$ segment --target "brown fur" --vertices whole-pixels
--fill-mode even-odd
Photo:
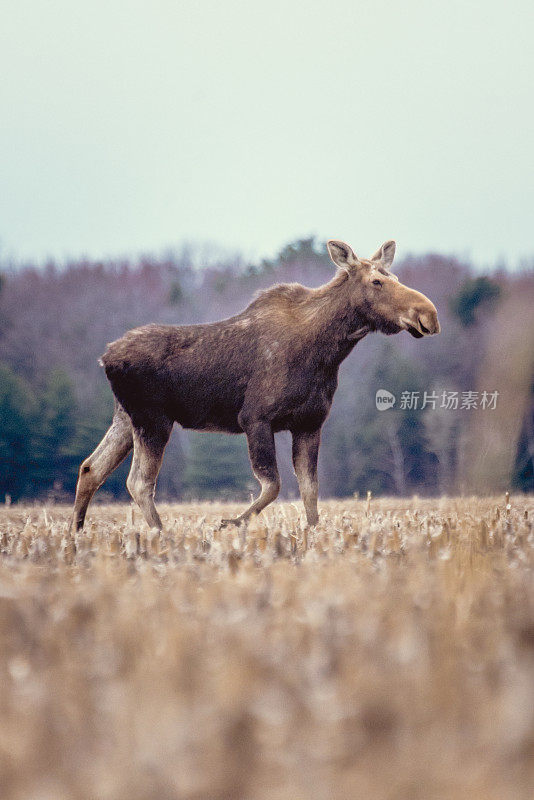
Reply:
[[[92,494],[133,447],[134,455],[127,486],[151,526],[162,528],[153,500],[156,481],[164,450],[175,421],[185,428],[247,434],[251,465],[263,489],[258,499],[235,522],[239,522],[260,511],[277,496],[280,486],[275,454],[274,433],[288,429],[293,435],[293,460],[309,524],[317,522],[317,461],[321,427],[329,412],[337,384],[338,365],[367,333],[377,330],[391,335],[405,329],[418,338],[440,331],[435,307],[425,296],[400,284],[389,270],[396,245],[389,241],[369,260],[359,260],[344,242],[330,241],[328,249],[339,270],[330,282],[314,290],[295,284],[280,284],[260,293],[241,314],[215,323],[187,326],[149,325],[130,331],[109,346],[101,359],[117,401],[113,424],[98,448],[81,466],[73,522],[80,530]]]

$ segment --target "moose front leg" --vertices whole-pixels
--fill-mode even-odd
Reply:
[[[255,476],[261,484],[261,492],[258,498],[252,503],[248,509],[235,519],[222,520],[222,527],[231,524],[238,524],[249,519],[251,515],[258,514],[277,497],[280,489],[280,480],[276,460],[274,437],[270,423],[261,421],[247,425],[246,431],[249,455],[253,471]]]
[[[293,463],[299,486],[300,493],[303,501],[308,524],[315,525],[319,519],[317,510],[318,490],[317,465],[320,440],[320,429],[312,432],[306,432],[294,431],[292,453]]]

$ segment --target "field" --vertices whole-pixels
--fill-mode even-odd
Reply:
[[[336,798],[382,800],[530,800],[534,795],[534,497],[391,499],[321,503],[321,522],[313,532],[304,528],[299,504],[277,503],[244,530],[218,529],[217,522],[238,506],[199,505],[161,506],[165,536],[152,535],[130,506],[91,506],[85,534],[74,540],[66,536],[69,508],[58,506],[0,506],[0,796],[5,800],[172,800],[331,800]]]

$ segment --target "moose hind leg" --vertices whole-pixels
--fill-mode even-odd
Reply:
[[[133,445],[133,437],[130,419],[124,410],[118,405],[111,425],[104,437],[93,453],[81,463],[77,484],[73,516],[71,528],[80,531],[83,527],[88,506],[93,496],[97,490],[116,467],[121,463],[131,450]]]
[[[299,486],[300,493],[304,504],[308,525],[315,525],[319,519],[317,510],[318,490],[317,465],[320,440],[320,429],[312,432],[293,432],[293,442],[292,451],[293,463]]]
[[[273,431],[270,424],[261,422],[247,427],[246,432],[250,459],[253,471],[255,476],[261,484],[261,491],[259,497],[238,517],[234,519],[223,520],[222,524],[240,524],[254,514],[258,514],[277,497],[280,489],[280,480],[276,460],[276,455]]]
[[[149,426],[145,425],[133,428],[133,444],[134,450],[131,469],[127,481],[127,487],[134,501],[138,504],[149,527],[162,528],[162,523],[154,503],[154,498],[156,483],[165,449],[172,429],[172,421],[166,417],[155,420],[151,420]]]

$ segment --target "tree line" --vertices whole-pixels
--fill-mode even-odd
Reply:
[[[99,441],[110,423],[114,401],[97,359],[108,343],[132,327],[149,322],[189,324],[230,316],[246,306],[256,291],[279,281],[297,281],[314,287],[328,280],[334,272],[324,247],[310,237],[287,244],[274,258],[249,265],[241,257],[212,254],[206,267],[199,266],[199,253],[186,249],[159,257],[103,262],[81,261],[60,266],[52,263],[43,267],[2,265],[0,285],[0,497],[71,499],[79,465]],[[492,410],[443,404],[445,392],[460,398],[480,385],[479,366],[496,334],[492,322],[502,300],[534,291],[533,270],[476,275],[471,265],[450,257],[429,254],[407,257],[394,267],[401,280],[428,295],[438,307],[443,334],[418,343],[407,335],[367,337],[341,366],[339,387],[330,416],[324,428],[320,467],[323,496],[347,496],[365,492],[402,494],[456,492],[465,489],[466,425],[469,414],[492,414]],[[178,431],[171,437],[159,482],[159,495],[167,499],[245,497],[255,489],[243,437]],[[534,411],[531,392],[519,425],[510,485],[522,490],[533,489]],[[297,488],[291,465],[289,436],[276,437],[285,497],[297,496]],[[102,497],[125,499],[126,462],[109,478]],[[394,406],[386,410],[377,409],[376,394],[383,389],[396,398]],[[423,407],[423,398],[435,395],[434,407]],[[421,402],[401,403],[404,392]]]

